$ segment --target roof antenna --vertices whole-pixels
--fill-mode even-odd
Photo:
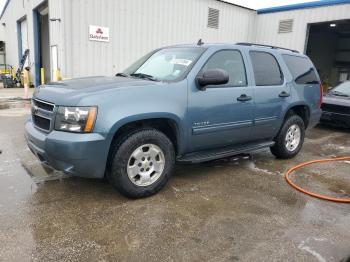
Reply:
[[[204,42],[202,42],[202,39],[199,39],[197,43],[198,46],[200,46],[204,44]]]

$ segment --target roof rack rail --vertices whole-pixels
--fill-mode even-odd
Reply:
[[[287,50],[295,53],[299,53],[299,51],[291,49],[275,46],[270,45],[260,44],[244,42],[235,43],[238,45],[248,46],[252,46],[265,47],[273,49],[278,49]]]

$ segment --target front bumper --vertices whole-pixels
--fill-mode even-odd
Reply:
[[[337,113],[332,112],[324,111],[321,118],[321,123],[326,123],[334,125],[341,126],[350,127],[350,115]]]
[[[25,137],[29,148],[38,158],[43,164],[48,165],[57,170],[74,175],[89,178],[101,178],[104,176],[108,152],[109,148],[105,139],[102,135],[95,133],[83,134],[79,134],[57,131],[53,131],[49,133],[45,133],[35,128],[31,119],[28,119],[25,125]]]

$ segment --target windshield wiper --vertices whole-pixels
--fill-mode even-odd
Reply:
[[[121,72],[118,73],[114,76],[128,77],[129,77],[129,75],[125,73],[121,73],[123,72],[119,73]]]
[[[346,94],[335,90],[330,92],[332,93],[331,94],[335,95],[336,96],[348,97],[350,96]]]
[[[160,81],[154,77],[154,76],[142,73],[134,73],[129,76],[132,76],[138,78],[145,79],[153,81]]]

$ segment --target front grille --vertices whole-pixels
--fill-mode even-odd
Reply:
[[[49,131],[50,129],[50,121],[51,123],[50,119],[47,119],[43,117],[37,115],[33,115],[33,119],[35,126],[40,127],[38,128],[43,129]]]
[[[34,98],[33,102],[36,107],[37,105],[37,107],[47,111],[51,111],[51,113],[54,109],[54,105],[53,104],[38,100],[35,100]]]
[[[36,99],[33,99],[32,104],[32,117],[35,128],[36,127],[42,130],[49,132],[51,129],[51,123],[54,115],[54,111],[55,105],[51,103],[44,101]]]
[[[344,114],[350,114],[350,105],[349,107],[338,105],[331,104],[327,104],[323,103],[321,107],[323,111],[335,113]]]

